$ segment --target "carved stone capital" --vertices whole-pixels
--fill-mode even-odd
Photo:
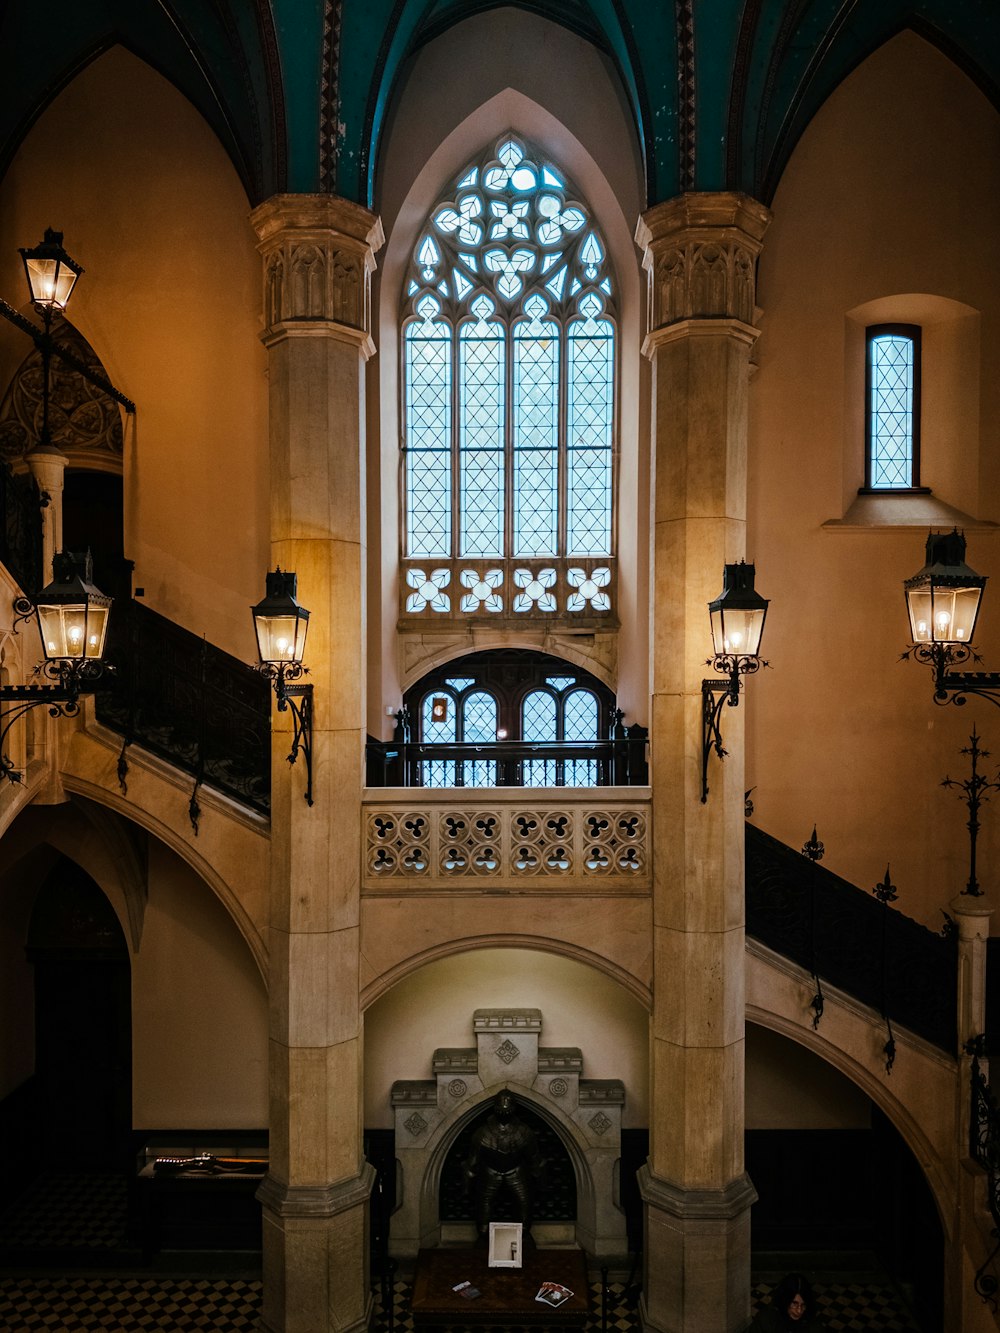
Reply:
[[[282,1217],[314,1218],[331,1217],[366,1204],[373,1188],[376,1173],[374,1167],[366,1161],[357,1177],[333,1184],[308,1186],[289,1186],[268,1173],[255,1196],[267,1210]]]
[[[754,326],[756,263],[771,215],[768,209],[747,195],[729,192],[685,194],[653,207],[641,217],[636,230],[636,241],[643,251],[643,265],[648,275],[648,313],[649,333],[682,320],[727,319]]]
[[[286,336],[332,336],[356,343],[367,357],[375,351],[371,336],[370,293],[371,275],[375,268],[375,254],[385,241],[379,218],[355,203],[329,195],[277,195],[261,204],[251,215],[263,261],[264,329],[262,336],[266,346]]]

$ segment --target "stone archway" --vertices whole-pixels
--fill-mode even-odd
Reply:
[[[540,1245],[575,1243],[598,1261],[622,1257],[627,1251],[625,1218],[619,1203],[618,1190],[624,1086],[620,1080],[597,1080],[582,1078],[583,1056],[579,1048],[547,1048],[539,1045],[543,1017],[538,1009],[477,1009],[472,1016],[476,1047],[434,1051],[431,1079],[395,1082],[391,1091],[401,1202],[391,1222],[390,1252],[398,1257],[413,1257],[420,1248],[435,1248],[442,1240],[439,1198],[441,1171],[455,1139],[502,1088],[508,1088],[554,1129],[570,1157],[576,1178],[577,1216],[570,1233],[538,1223],[532,1231]]]

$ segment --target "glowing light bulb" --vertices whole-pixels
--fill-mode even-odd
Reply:
[[[926,620],[919,620],[917,624],[917,631],[919,636],[924,636],[927,632],[927,624]]]
[[[503,740],[507,738],[507,730],[503,728],[499,728],[496,733],[496,740]]]
[[[939,631],[945,630],[949,627],[951,620],[950,614],[946,611],[941,610],[935,613],[935,622],[936,626]]]
[[[82,638],[82,632],[79,626],[71,626],[68,630],[68,638],[73,645],[78,645]]]
[[[958,628],[956,631],[956,637],[959,639],[964,639],[965,635],[965,628]]]

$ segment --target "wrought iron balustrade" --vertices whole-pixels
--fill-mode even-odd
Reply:
[[[36,482],[29,476],[15,476],[7,463],[1,463],[0,468],[0,560],[24,592],[30,595],[38,592],[42,586],[42,523],[40,498]]]
[[[957,1039],[957,946],[955,938],[944,938],[812,861],[750,824],[746,825],[746,928],[748,935],[902,1025],[948,1053],[955,1054]]]
[[[644,785],[648,780],[646,753],[647,729],[632,725],[621,738],[590,741],[556,742],[502,741],[476,743],[379,741],[370,740],[367,747],[367,784],[372,787],[588,787]]]
[[[125,747],[134,742],[189,774],[264,814],[270,807],[270,686],[255,670],[133,599],[115,602],[110,621],[107,658],[116,668],[115,685],[95,696],[98,721],[125,737]]]

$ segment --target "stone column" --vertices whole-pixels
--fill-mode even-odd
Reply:
[[[651,1030],[650,1157],[639,1178],[645,1205],[644,1328],[672,1333],[733,1333],[749,1319],[749,1208],[756,1195],[744,1170],[744,707],[723,709],[724,764],[712,756],[707,803],[701,803],[701,685],[711,647],[707,604],[721,590],[724,564],[745,556],[746,466],[749,360],[755,337],[755,266],[770,213],[743,194],[709,193],[679,196],[646,212],[637,229],[649,283],[649,331],[642,349],[652,363],[653,545],[651,588],[652,697],[651,730],[654,848],[654,1002]]]
[[[328,196],[289,195],[271,198],[252,213],[264,270],[264,343],[268,350],[271,470],[271,565],[298,573],[298,600],[311,611],[306,658],[313,695],[313,807],[304,801],[304,759],[289,767],[291,715],[273,711],[271,890],[269,949],[271,1169],[263,1186],[264,1268],[263,1327],[278,1333],[365,1329],[370,1311],[368,1272],[368,1201],[373,1175],[362,1148],[362,1036],[359,1003],[360,812],[364,750],[364,369],[375,349],[370,336],[369,283],[382,237],[379,220],[358,205]]]
[[[67,464],[66,454],[60,448],[50,443],[34,447],[25,455],[25,461],[44,501],[48,497],[41,510],[43,535],[43,585],[51,580],[53,555],[62,550],[64,476]]]
[[[956,1154],[959,1165],[955,1224],[945,1229],[945,1254],[944,1327],[958,1331],[974,1323],[983,1305],[968,1276],[983,1261],[985,1238],[989,1233],[986,1174],[972,1162],[970,1151],[971,1087],[972,1058],[965,1045],[986,1032],[986,988],[987,942],[990,934],[993,909],[986,897],[961,893],[949,905],[958,929],[957,1025],[958,1069],[956,1092]],[[980,1059],[995,1089],[1000,1062]]]

